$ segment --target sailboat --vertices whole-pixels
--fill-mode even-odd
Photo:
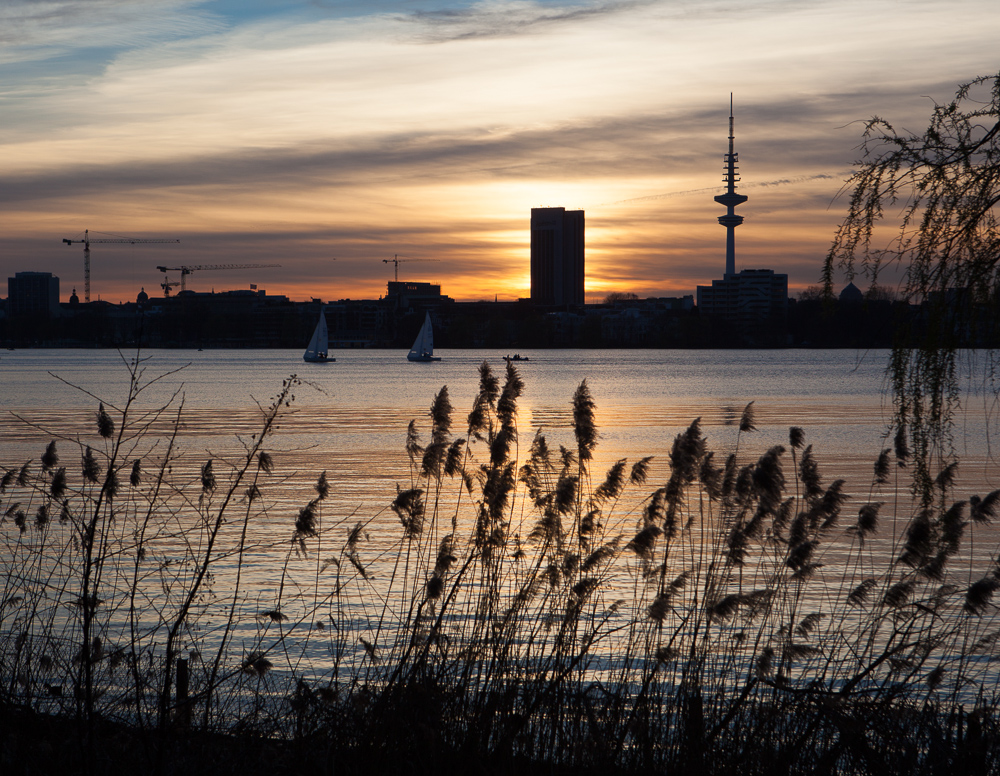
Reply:
[[[303,356],[304,361],[314,363],[324,363],[335,362],[337,359],[328,357],[328,332],[327,323],[325,315],[325,309],[321,309],[318,321],[306,350]]]
[[[429,311],[425,315],[425,320],[415,341],[407,356],[409,361],[424,362],[441,361],[440,357],[433,356],[433,329]]]

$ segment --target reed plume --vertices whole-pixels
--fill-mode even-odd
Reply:
[[[68,481],[65,467],[61,467],[53,473],[49,488],[49,493],[52,498],[56,500],[62,500],[66,494]]]
[[[299,510],[295,523],[295,535],[296,539],[315,536],[317,535],[316,523],[319,498],[311,501],[304,507]]]
[[[423,529],[425,511],[423,497],[424,490],[417,488],[398,490],[397,495],[391,505],[392,511],[396,513],[403,527],[407,537],[414,538],[420,535]]]
[[[319,476],[314,486],[318,499],[322,501],[328,497],[330,488],[327,477],[327,472],[323,471]]]
[[[98,432],[101,437],[107,439],[113,436],[114,432],[114,424],[111,418],[106,411],[103,403],[100,403],[96,418]]]
[[[578,387],[573,397],[573,426],[577,444],[577,454],[580,463],[589,461],[592,457],[597,444],[597,432],[595,420],[595,404],[585,380]]]
[[[889,448],[885,448],[878,456],[874,465],[874,479],[877,484],[885,484],[889,481],[890,465],[889,455],[891,451]]]
[[[43,472],[49,472],[57,466],[59,461],[59,457],[56,448],[56,444],[55,440],[51,440],[48,444],[40,460]]]
[[[988,524],[996,515],[997,506],[1000,501],[1000,490],[994,490],[985,497],[981,498],[977,495],[971,496],[969,500],[970,508],[970,519],[974,522],[982,524]]]
[[[865,537],[873,535],[877,532],[879,519],[879,514],[882,504],[881,502],[874,502],[862,506],[859,510],[858,517],[856,522],[855,529],[859,539],[863,541]]]
[[[100,476],[101,468],[95,457],[92,449],[88,445],[85,449],[82,462],[82,473],[85,480],[92,483],[96,483]],[[26,470],[22,469],[22,472]]]

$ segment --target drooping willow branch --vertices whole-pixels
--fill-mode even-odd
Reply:
[[[913,440],[914,490],[926,504],[940,491],[937,475],[956,459],[950,433],[960,397],[956,366],[959,348],[991,347],[1000,324],[1000,234],[996,225],[1000,200],[1000,75],[979,77],[959,86],[953,101],[934,105],[930,122],[923,134],[900,132],[888,121],[877,116],[866,122],[855,172],[844,186],[849,195],[847,212],[834,237],[822,269],[826,294],[831,294],[835,269],[842,269],[848,277],[865,276],[874,288],[885,271],[901,270],[900,293],[905,300],[922,308],[899,327],[889,370],[897,426]]]

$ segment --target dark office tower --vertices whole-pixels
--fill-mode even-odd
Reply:
[[[553,208],[532,208],[531,213],[531,301],[543,305],[583,305],[585,280],[584,243],[584,210],[566,211],[563,207]]]
[[[16,273],[13,278],[8,278],[8,313],[11,317],[38,315],[46,317],[59,315],[59,278],[47,272],[26,271]]]

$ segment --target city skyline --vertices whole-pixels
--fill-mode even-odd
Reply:
[[[62,299],[83,291],[83,247],[62,240],[113,235],[181,240],[179,244],[95,245],[92,249],[92,298],[118,302],[162,294],[160,265],[279,264],[281,268],[195,273],[186,280],[193,291],[257,287],[296,299],[374,298],[384,294],[398,256],[400,279],[435,283],[456,300],[524,298],[530,294],[530,210],[554,205],[587,211],[587,302],[616,291],[679,297],[723,274],[726,242],[717,220],[731,93],[734,97],[744,218],[736,253],[737,269],[766,267],[788,275],[790,295],[814,284],[845,203],[835,199],[854,162],[864,120],[876,114],[907,130],[923,131],[933,103],[950,100],[958,83],[997,70],[993,0],[963,0],[950,4],[839,0],[731,3],[664,0],[550,2],[354,1],[250,2],[174,0],[101,2],[13,0],[0,8],[3,125],[0,129],[0,274],[42,270],[60,277]]]

